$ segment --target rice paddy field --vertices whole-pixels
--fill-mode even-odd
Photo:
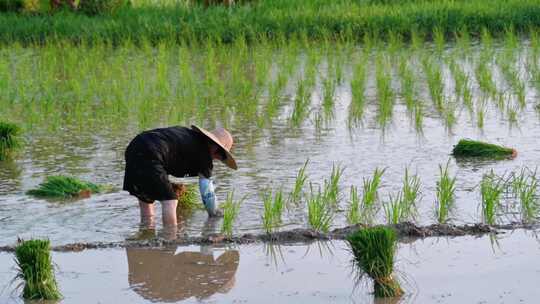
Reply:
[[[0,14],[0,59],[0,121],[17,125],[17,148],[0,158],[0,246],[13,246],[19,238],[47,238],[53,246],[171,237],[160,225],[150,231],[140,227],[138,202],[122,189],[125,147],[138,132],[158,127],[195,124],[210,129],[221,125],[231,131],[235,141],[233,150],[239,169],[235,172],[215,162],[214,179],[218,201],[225,209],[225,219],[211,220],[200,207],[180,217],[176,239],[225,233],[229,238],[246,234],[263,235],[305,227],[323,233],[354,224],[477,225],[505,228],[507,234],[477,237],[431,238],[409,242],[398,240],[395,275],[405,274],[403,298],[392,303],[456,303],[480,301],[534,302],[538,296],[526,282],[538,282],[540,265],[532,259],[540,253],[535,234],[540,216],[537,134],[540,130],[540,23],[540,2],[514,0],[492,5],[485,1],[436,3],[432,1],[368,1],[361,5],[338,0],[323,26],[312,21],[321,19],[320,1],[310,1],[301,20],[291,8],[295,2],[271,1],[266,4],[247,4],[236,8],[143,4],[111,16],[88,17],[66,12],[50,15]],[[261,284],[270,286],[265,295],[277,296],[288,302],[374,302],[368,284],[358,284],[351,269],[352,257],[343,240],[329,243],[234,246],[200,249],[207,281],[184,287],[181,295],[159,288],[165,278],[138,279],[130,261],[134,255],[156,261],[159,269],[196,246],[159,249],[104,249],[73,253],[52,252],[60,271],[56,279],[66,303],[96,303],[95,299],[75,291],[89,280],[104,279],[116,282],[101,300],[124,297],[132,302],[223,301],[265,301],[249,291]],[[27,193],[52,176],[73,176],[106,189],[83,199],[40,199]],[[503,157],[461,157],[451,152],[463,138],[506,146]],[[0,251],[0,301],[23,301],[9,294],[12,255]],[[288,283],[316,277],[315,290],[279,285],[279,276],[289,276]],[[497,294],[481,289],[471,292],[470,281],[487,279],[500,288]],[[507,269],[513,269],[521,285],[504,286]],[[225,270],[215,267],[212,254],[223,257]],[[177,182],[196,186],[197,179],[170,178]],[[247,278],[271,270],[256,283]],[[184,32],[173,26],[175,20],[185,22]],[[200,23],[213,17],[216,22],[205,27]],[[451,284],[437,287],[437,280],[448,280]],[[47,31],[38,30],[44,24],[51,24]],[[527,230],[506,230],[519,225]],[[411,20],[425,20],[416,27]],[[347,8],[356,13],[347,18]],[[146,22],[147,28],[131,22]],[[484,20],[473,12],[484,12]],[[228,278],[213,277],[224,272]],[[331,255],[321,254],[330,247]]]

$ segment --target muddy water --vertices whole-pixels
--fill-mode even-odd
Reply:
[[[77,253],[53,253],[53,258],[58,267],[57,279],[65,298],[61,303],[111,303],[120,299],[127,303],[169,303],[173,302],[198,303],[382,303],[373,300],[370,283],[363,281],[357,284],[350,262],[351,257],[346,244],[340,241],[313,243],[309,245],[274,245],[264,244],[234,247],[193,246],[161,249],[135,248],[103,250],[89,250]],[[499,235],[497,239],[490,237],[430,238],[399,244],[396,272],[407,294],[402,299],[383,303],[535,303],[540,296],[537,283],[540,278],[540,264],[537,259],[540,252],[540,243],[532,231],[517,230],[509,234]],[[14,276],[12,255],[0,252],[0,303],[22,303],[9,280]]]
[[[259,193],[268,186],[291,190],[297,170],[309,159],[307,173],[311,182],[318,185],[329,176],[333,164],[340,164],[346,168],[341,183],[342,192],[341,209],[346,209],[349,185],[361,186],[362,178],[371,175],[375,168],[387,167],[380,194],[382,198],[399,190],[405,167],[420,174],[422,199],[419,205],[418,224],[434,223],[435,187],[439,165],[450,161],[451,172],[457,176],[457,199],[452,221],[456,223],[480,222],[478,184],[483,174],[493,170],[499,174],[526,166],[535,168],[540,158],[540,150],[536,143],[540,122],[538,114],[534,108],[539,96],[530,79],[526,78],[526,106],[518,115],[518,122],[512,125],[490,100],[486,105],[485,124],[481,130],[464,107],[458,106],[456,124],[449,130],[442,119],[434,113],[424,79],[419,78],[420,96],[425,100],[426,112],[422,134],[417,132],[408,117],[403,100],[397,95],[391,123],[383,130],[376,121],[377,103],[373,73],[369,73],[366,92],[367,103],[365,116],[361,125],[350,129],[347,124],[348,108],[351,98],[350,84],[351,67],[346,65],[344,82],[336,88],[334,117],[318,129],[311,118],[295,129],[288,122],[294,89],[289,92],[287,104],[270,127],[260,129],[255,122],[244,121],[230,126],[236,142],[234,150],[239,166],[237,173],[226,169],[222,164],[216,164],[215,176],[218,196],[222,201],[228,191],[234,188],[238,196],[246,196],[235,228],[237,233],[261,231],[262,204]],[[76,129],[68,125],[55,132],[37,129],[27,136],[25,148],[14,161],[0,163],[0,245],[11,244],[19,237],[48,237],[56,244],[84,241],[118,241],[138,234],[138,207],[135,199],[120,191],[123,175],[123,152],[128,142],[139,131],[131,126],[85,130]],[[54,174],[72,174],[91,181],[113,185],[117,190],[74,203],[52,202],[34,199],[23,194],[48,176]],[[517,148],[519,152],[518,159],[505,161],[457,162],[449,156],[452,146],[461,138],[467,137],[489,141]],[[179,232],[194,235],[219,230],[219,224],[207,223],[205,211],[196,211],[193,215],[184,219]],[[306,209],[302,207],[290,209],[285,215],[282,229],[306,227]],[[314,109],[320,106],[322,91],[319,83],[314,90],[312,101]],[[452,80],[445,69],[444,77],[446,97],[452,98]],[[511,211],[499,218],[501,222],[519,221],[519,216]],[[344,212],[337,212],[333,227],[345,226]],[[477,84],[472,82],[473,98],[476,103],[481,95]],[[526,61],[521,59],[517,64],[525,76]],[[475,68],[464,63],[465,69],[471,73]],[[494,73],[498,83],[504,83],[499,74]],[[378,222],[384,222],[383,215],[379,213]],[[394,78],[395,92],[400,90]]]

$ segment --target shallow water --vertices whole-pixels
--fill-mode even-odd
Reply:
[[[357,285],[350,263],[351,257],[346,244],[342,241],[313,243],[309,245],[275,245],[263,244],[234,247],[191,246],[165,249],[131,248],[125,249],[91,250],[75,253],[53,253],[53,259],[57,266],[57,280],[65,298],[61,303],[108,303],[118,301],[133,303],[170,303],[174,302],[193,303],[356,303],[535,303],[540,296],[537,283],[540,278],[540,264],[537,258],[540,251],[540,243],[533,231],[516,230],[512,233],[491,237],[428,238],[399,244],[397,256],[396,273],[406,293],[402,300],[374,301],[371,283],[364,281]],[[22,303],[10,281],[15,274],[12,254],[0,253],[0,303]]]
[[[297,127],[291,126],[289,119],[294,97],[294,81],[290,81],[278,116],[267,126],[259,127],[255,121],[238,114],[229,127],[235,139],[234,153],[240,170],[233,172],[216,163],[215,177],[218,196],[222,202],[228,190],[234,189],[237,197],[246,196],[235,227],[236,233],[261,232],[262,201],[259,194],[267,187],[291,189],[298,169],[309,159],[307,171],[309,181],[317,185],[328,179],[333,164],[341,164],[345,169],[341,182],[340,210],[346,210],[350,185],[361,187],[362,178],[370,176],[375,168],[386,168],[380,195],[383,200],[400,189],[405,167],[420,175],[422,200],[418,205],[419,211],[418,224],[434,223],[435,188],[439,165],[444,164],[449,160],[451,173],[457,176],[456,209],[452,216],[452,223],[480,222],[480,198],[477,186],[483,175],[492,170],[500,174],[526,166],[534,168],[540,158],[540,150],[536,144],[540,123],[539,116],[535,108],[539,96],[527,72],[529,50],[525,41],[517,53],[517,66],[526,88],[526,106],[519,112],[517,122],[512,124],[491,99],[487,101],[484,127],[479,129],[474,114],[470,114],[462,104],[457,106],[455,124],[450,130],[433,108],[423,77],[418,77],[419,99],[423,99],[426,107],[422,134],[414,128],[399,92],[399,85],[396,75],[392,75],[392,86],[396,95],[396,102],[390,123],[383,129],[377,122],[377,101],[373,63],[370,58],[366,88],[366,112],[361,125],[350,128],[347,120],[351,98],[350,82],[352,65],[348,58],[344,59],[344,81],[336,89],[333,118],[318,126],[313,115],[319,110],[322,96],[321,79],[317,80],[311,99],[313,111],[307,119]],[[0,162],[0,245],[13,244],[17,237],[49,237],[54,244],[81,242],[122,240],[138,233],[138,206],[136,200],[120,190],[123,177],[123,153],[128,141],[140,130],[132,124],[110,126],[90,124],[85,128],[82,120],[83,127],[67,123],[51,131],[38,125],[25,135],[26,144],[14,161]],[[80,201],[66,203],[37,200],[23,194],[48,176],[54,174],[72,174],[91,181],[116,186],[115,191]],[[519,156],[515,160],[459,162],[449,156],[452,147],[461,138],[474,138],[518,148]],[[207,223],[205,211],[198,211],[184,220],[180,233],[196,235],[220,230],[220,223]],[[306,209],[302,206],[286,211],[281,229],[307,226]],[[461,63],[470,76],[474,102],[479,104],[482,94],[474,78],[473,67],[465,60]],[[446,99],[453,99],[453,84],[447,66],[443,64],[443,75]],[[493,65],[495,80],[501,91],[508,89],[497,67]],[[512,208],[498,219],[504,222],[521,220]],[[333,223],[334,227],[345,226],[345,211],[337,212]],[[35,50],[12,50],[13,57],[31,57]],[[429,57],[438,62],[440,55],[428,47]],[[164,124],[159,120],[151,120],[148,127],[157,127]],[[477,58],[481,48],[473,47],[471,58]],[[450,57],[455,47],[450,46],[443,54]],[[382,209],[375,221],[384,222]],[[210,119],[208,126],[225,122]],[[324,74],[325,64],[321,64],[320,71]],[[166,113],[167,107],[158,110]],[[188,178],[186,182],[197,182]]]

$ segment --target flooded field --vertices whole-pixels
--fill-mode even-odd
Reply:
[[[207,245],[165,248],[131,248],[100,250],[88,250],[81,252],[53,253],[53,259],[57,265],[57,281],[65,298],[61,303],[108,303],[120,299],[134,303],[169,303],[182,301],[182,303],[273,303],[277,301],[288,303],[462,303],[534,303],[540,295],[537,285],[540,275],[540,266],[537,262],[540,246],[535,231],[516,230],[510,233],[495,236],[448,238],[429,238],[413,241],[401,241],[398,246],[396,270],[400,281],[406,293],[403,298],[386,301],[374,301],[370,282],[357,282],[351,264],[351,254],[346,244],[340,241],[305,244],[262,244],[227,247]],[[24,303],[13,289],[17,283],[9,283],[15,274],[12,254],[0,252],[0,303]]]
[[[413,40],[407,47],[397,40],[384,44],[375,40],[360,45],[348,43],[324,43],[309,45],[297,40],[284,45],[270,43],[249,47],[241,42],[228,46],[213,44],[189,47],[135,45],[109,46],[49,46],[24,48],[17,45],[0,47],[0,118],[19,123],[24,129],[25,145],[12,160],[0,162],[0,245],[12,245],[18,237],[47,237],[56,245],[77,242],[120,241],[139,235],[138,206],[136,200],[120,190],[123,177],[125,146],[139,131],[160,126],[196,123],[208,128],[219,125],[229,128],[235,139],[234,153],[240,170],[233,172],[216,163],[214,175],[221,203],[231,189],[245,199],[234,227],[235,234],[262,232],[263,191],[282,189],[286,196],[292,190],[298,170],[308,161],[303,196],[298,204],[287,206],[279,230],[308,227],[306,201],[312,184],[314,192],[330,178],[333,165],[344,168],[339,184],[338,200],[333,213],[332,228],[346,226],[350,186],[357,186],[361,195],[362,180],[371,176],[376,168],[386,168],[382,178],[374,223],[388,222],[384,206],[388,206],[390,194],[395,195],[401,188],[406,168],[420,179],[416,216],[410,220],[421,225],[436,223],[436,188],[440,167],[449,162],[449,174],[456,177],[455,205],[446,222],[459,224],[483,222],[479,183],[489,171],[502,175],[528,168],[535,170],[540,154],[536,141],[540,126],[538,107],[540,72],[538,36],[523,40],[509,32],[504,39],[495,41],[487,34],[477,43],[464,36],[449,45],[442,36],[427,44]],[[48,175],[69,174],[94,182],[114,186],[111,192],[74,202],[38,200],[24,194]],[[456,160],[449,153],[460,138],[473,138],[516,148],[520,154],[513,160]],[[220,231],[220,222],[208,222],[206,212],[200,210],[182,219],[178,234],[193,236]],[[518,198],[507,195],[502,198],[495,223],[537,222],[538,210],[525,219]]]

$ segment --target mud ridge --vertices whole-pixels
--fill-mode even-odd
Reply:
[[[145,240],[130,240],[114,242],[101,242],[77,243],[55,246],[51,247],[53,251],[64,252],[76,252],[88,249],[123,248],[144,247],[154,248],[187,245],[210,244],[249,244],[259,242],[296,243],[309,243],[319,240],[344,240],[348,234],[367,227],[366,225],[359,224],[335,229],[328,233],[317,232],[311,229],[296,229],[268,234],[246,234],[239,236],[228,237],[221,234],[211,234],[206,236],[196,237],[192,237],[186,236],[171,240],[161,238],[157,238]],[[418,226],[412,223],[402,223],[394,225],[385,225],[393,228],[397,231],[401,241],[413,239],[432,237],[451,237],[483,235],[490,233],[497,234],[516,229],[521,229],[534,230],[540,228],[538,224],[532,225],[517,223],[502,225],[493,225],[477,224],[465,225],[435,224],[427,226]],[[10,245],[6,246],[0,246],[0,252],[11,252],[15,250],[15,245]]]

